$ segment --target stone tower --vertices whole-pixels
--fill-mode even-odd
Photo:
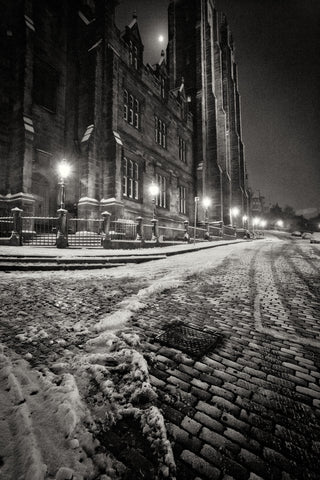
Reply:
[[[234,50],[232,37],[225,16],[216,11],[212,0],[173,0],[169,6],[169,31],[168,58],[170,81],[170,88],[175,88],[184,77],[186,93],[189,98],[191,110],[194,116],[194,159],[196,182],[196,194],[200,199],[206,196],[213,202],[209,212],[209,220],[222,220],[226,224],[230,223],[230,208],[239,207],[242,216],[248,212],[248,201],[243,146],[241,134],[240,96],[238,91],[237,70],[234,58]]]

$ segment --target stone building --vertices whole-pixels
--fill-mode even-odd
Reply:
[[[151,218],[153,211],[152,198],[149,189],[153,181],[161,189],[156,198],[157,218],[167,226],[179,226],[187,219],[193,220],[194,198],[208,196],[212,201],[208,219],[229,222],[230,207],[237,205],[245,214],[248,209],[246,173],[241,136],[240,104],[232,39],[224,16],[217,13],[211,0],[176,0],[169,4],[169,44],[155,65],[145,65],[143,58],[143,42],[140,36],[137,18],[133,18],[122,33],[115,25],[116,0],[10,0],[0,0],[1,11],[0,136],[0,207],[2,215],[16,205],[27,213],[42,216],[55,216],[59,201],[57,165],[63,158],[72,166],[72,173],[66,181],[66,208],[77,217],[96,218],[106,209],[117,219]],[[199,208],[199,217],[203,219],[203,211]]]

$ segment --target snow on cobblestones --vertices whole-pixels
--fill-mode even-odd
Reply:
[[[124,418],[133,417],[139,421],[141,430],[149,444],[157,463],[157,477],[174,479],[175,475],[175,463],[162,414],[155,404],[156,394],[151,384],[147,363],[141,352],[139,336],[125,325],[132,316],[146,307],[146,302],[154,294],[179,287],[188,276],[208,268],[208,252],[203,252],[200,257],[193,253],[180,257],[173,274],[168,272],[172,259],[136,266],[129,265],[106,271],[91,271],[7,274],[1,281],[3,305],[0,327],[7,337],[2,357],[0,411],[4,421],[0,443],[4,465],[0,470],[4,480],[15,480],[21,476],[26,480],[35,480],[48,478],[63,479],[68,475],[76,480],[100,478],[102,474],[111,479],[120,479],[124,471],[124,465],[102,446],[97,438],[99,430],[104,429]],[[213,263],[219,264],[225,256],[225,248],[216,249]]]

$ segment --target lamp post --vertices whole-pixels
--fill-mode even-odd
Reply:
[[[239,215],[240,211],[238,207],[234,207],[230,209],[230,223],[232,227],[233,225],[233,218],[235,218]],[[236,228],[236,223],[235,226]]]
[[[158,241],[158,238],[157,222],[156,215],[156,198],[160,191],[160,190],[157,184],[155,184],[152,180],[152,183],[149,188],[149,191],[152,197],[153,209],[152,226],[152,240]]]
[[[194,200],[195,200],[195,204],[194,219],[194,245],[196,241],[196,233],[197,217],[198,203],[200,199],[199,197],[195,197]]]
[[[283,224],[284,225],[282,220],[280,219],[279,221],[278,219],[276,223],[277,227],[282,228],[283,228]]]
[[[247,215],[243,215],[242,220],[243,228],[245,229],[247,226],[248,217]]]
[[[264,237],[264,231],[267,224],[267,221],[263,219],[260,221],[260,225],[262,229],[262,234]]]
[[[58,171],[60,179],[59,183],[60,187],[60,209],[64,209],[65,207],[65,179],[70,175],[71,171],[71,166],[64,160],[62,160],[62,162],[58,164]]]
[[[71,166],[63,159],[62,162],[58,165],[57,169],[60,177],[60,183],[59,181],[60,189],[60,207],[58,211],[59,216],[57,223],[57,233],[56,244],[57,248],[64,248],[68,247],[68,233],[67,216],[67,212],[65,209],[65,185],[64,181],[70,174],[71,170]]]
[[[202,203],[205,210],[205,225],[206,229],[205,238],[208,239],[209,239],[210,236],[209,231],[208,214],[208,209],[211,204],[211,199],[207,197],[204,197]]]
[[[253,229],[253,234],[255,234],[255,229],[254,227],[259,224],[260,220],[260,218],[258,217],[254,217],[252,221]]]

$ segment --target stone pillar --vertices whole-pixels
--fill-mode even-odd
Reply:
[[[22,220],[21,215],[23,211],[23,210],[17,207],[11,209],[13,216],[13,229],[9,242],[10,245],[17,246],[21,246],[22,244]]]
[[[187,220],[184,221],[184,226],[185,230],[183,240],[187,242],[188,243],[190,243],[189,225],[189,221]]]
[[[67,248],[68,246],[68,235],[67,214],[67,210],[63,209],[59,209],[57,212],[59,216],[58,219],[56,244],[57,248]]]
[[[153,218],[151,221],[152,225],[152,239],[150,240],[158,242],[159,241],[158,226],[158,220]]]
[[[137,241],[139,241],[144,242],[143,227],[143,218],[140,216],[136,218],[137,226],[136,242]]]
[[[107,249],[111,247],[110,228],[111,213],[107,211],[105,211],[101,213],[101,214],[103,218],[103,228],[102,245],[104,249]]]

